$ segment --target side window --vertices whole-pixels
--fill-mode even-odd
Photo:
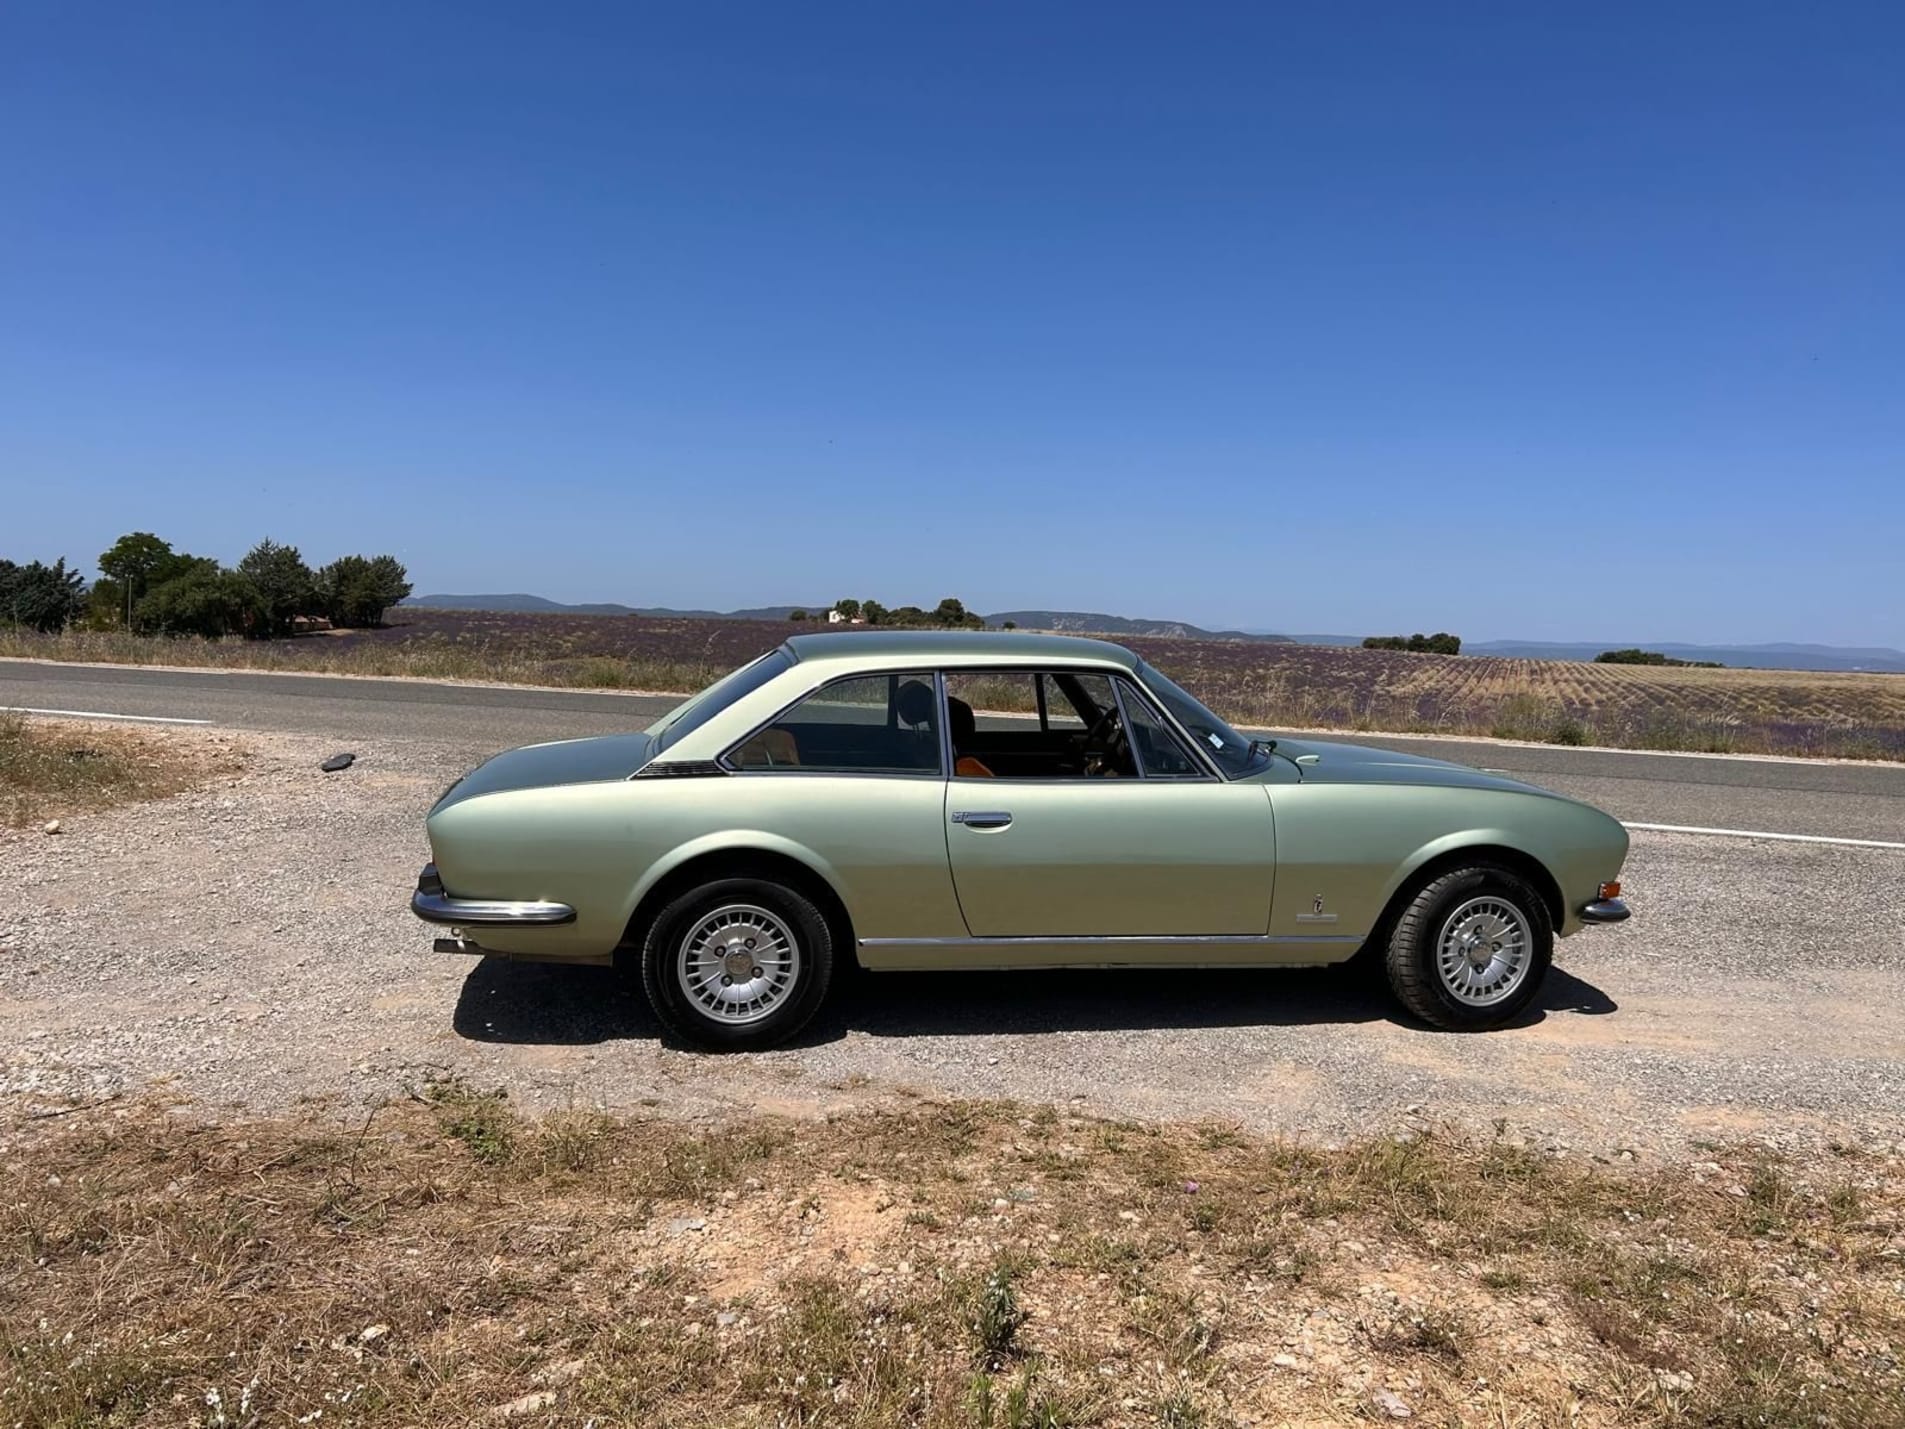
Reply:
[[[795,771],[832,773],[937,774],[942,770],[934,677],[930,672],[904,672],[850,677],[819,688],[728,752],[726,761],[742,771]]]
[[[1145,777],[1170,779],[1205,777],[1205,772],[1145,698],[1126,681],[1119,680],[1119,692],[1134,749]]]
[[[954,670],[946,672],[947,720],[956,778],[1009,778],[1038,779],[1135,777],[1137,771],[1108,676],[1088,671]]]

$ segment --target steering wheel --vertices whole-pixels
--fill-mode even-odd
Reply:
[[[1118,707],[1114,704],[1106,708],[1093,723],[1084,736],[1085,760],[1085,774],[1092,776],[1116,776],[1125,760],[1128,740],[1119,717]]]

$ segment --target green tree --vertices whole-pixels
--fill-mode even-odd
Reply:
[[[862,602],[856,599],[845,599],[836,602],[832,608],[840,613],[843,618],[850,621],[863,615]]]
[[[254,547],[238,564],[237,572],[250,582],[259,599],[261,616],[251,633],[261,638],[273,638],[290,634],[295,616],[311,613],[318,605],[316,579],[296,547],[279,544],[267,538]]]
[[[1362,641],[1363,648],[1370,649],[1406,651],[1416,653],[1436,653],[1452,655],[1460,653],[1461,639],[1444,631],[1429,636],[1418,632],[1409,636],[1371,636]]]
[[[151,587],[173,574],[171,568],[178,559],[170,543],[149,532],[133,532],[119,538],[111,548],[100,555],[98,562],[101,572],[111,583],[110,594],[117,599],[114,608],[123,611],[126,624],[132,624],[132,609]],[[95,596],[103,593],[96,587]]]
[[[84,579],[77,570],[68,570],[63,557],[50,566],[36,560],[23,565],[0,559],[0,621],[44,632],[56,632],[76,618],[85,606],[86,590]]]
[[[805,609],[796,609],[791,611],[789,615],[789,621],[803,623],[809,619],[808,613]]]
[[[383,555],[367,558],[360,555],[344,555],[323,568],[315,578],[323,612],[339,627],[360,628],[381,626],[386,611],[410,595],[412,590],[405,568],[394,556]]]
[[[135,607],[134,619],[137,629],[164,635],[196,635],[211,638],[253,633],[266,622],[264,602],[253,583],[239,572],[220,569],[211,563],[199,562],[180,575],[156,585]]]
[[[872,600],[868,600],[857,603],[861,617],[867,625],[878,625],[888,622],[889,612],[880,602]]]

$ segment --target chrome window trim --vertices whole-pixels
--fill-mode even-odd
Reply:
[[[940,737],[942,778],[949,781],[955,776],[956,767],[950,735],[949,696],[945,671],[942,667],[933,670],[937,717]]]
[[[1192,758],[1206,770],[1204,775],[1158,776],[1147,775],[1133,745],[1132,760],[1139,773],[1130,780],[1094,778],[1088,775],[1062,776],[958,776],[950,744],[950,720],[942,703],[941,721],[946,733],[946,765],[949,781],[964,784],[1073,785],[1082,781],[1114,785],[1149,782],[1164,784],[1225,783],[1227,778],[1203,753],[1167,711],[1160,711],[1170,732],[1188,749],[1195,751]],[[1024,667],[993,667],[989,666],[953,667],[963,673],[996,674],[1030,674],[1035,678],[1062,674],[1101,676],[1107,678],[1122,721],[1125,717],[1119,685],[1126,680],[1141,688],[1143,684],[1132,670],[1108,666],[1056,664]],[[1146,691],[1145,702],[1157,711],[1157,704]],[[940,670],[944,698],[946,667]]]
[[[1145,666],[1141,659],[1137,667],[1124,673],[1143,690],[1148,700],[1160,709],[1169,725],[1198,755],[1221,782],[1234,782],[1255,776],[1249,773],[1231,777],[1210,757],[1200,741],[1193,738],[1171,710],[1146,687],[1140,672]]]
[[[1166,783],[1211,782],[1214,774],[1217,782],[1223,782],[1221,772],[1213,769],[1210,762],[1194,751],[1194,742],[1186,740],[1176,726],[1146,693],[1138,693],[1136,680],[1123,677],[1113,677],[1114,696],[1119,702],[1121,719],[1125,720],[1125,733],[1134,763],[1140,771],[1140,777]],[[1132,733],[1126,698],[1127,690],[1141,702],[1160,722],[1167,736],[1179,744],[1181,752],[1186,754],[1192,763],[1205,771],[1201,774],[1168,775],[1148,773]]]
[[[937,711],[941,730],[940,747],[941,767],[937,770],[843,770],[787,766],[782,768],[744,769],[730,761],[733,753],[765,730],[776,724],[792,710],[814,696],[835,685],[857,680],[911,676],[932,678],[936,690],[942,685],[936,668],[903,667],[899,669],[884,668],[852,671],[821,682],[802,692],[730,745],[713,761],[729,774],[737,776],[804,774],[829,777],[918,778],[945,779],[949,768],[943,702]]]

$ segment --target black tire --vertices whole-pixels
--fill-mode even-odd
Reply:
[[[669,902],[651,922],[641,950],[642,983],[648,1000],[663,1026],[681,1041],[714,1051],[756,1050],[774,1046],[794,1036],[810,1021],[826,996],[834,965],[834,935],[823,913],[802,891],[772,879],[724,878],[684,891]],[[723,911],[739,908],[761,909],[778,921],[794,947],[793,971],[772,1004],[747,1021],[724,1020],[702,1007],[682,984],[683,945],[696,930]]]
[[[1424,884],[1402,908],[1391,929],[1384,952],[1391,991],[1410,1013],[1436,1027],[1454,1032],[1494,1029],[1514,1021],[1537,995],[1552,962],[1553,932],[1551,913],[1539,892],[1517,873],[1501,866],[1481,864],[1443,873]],[[1506,904],[1521,916],[1524,938],[1526,951],[1517,976],[1502,974],[1502,988],[1472,990],[1471,997],[1495,999],[1477,1002],[1457,995],[1443,976],[1439,956],[1443,937],[1459,930],[1456,915],[1466,909],[1475,917],[1491,902]],[[1485,968],[1473,974],[1478,981],[1492,975]]]

